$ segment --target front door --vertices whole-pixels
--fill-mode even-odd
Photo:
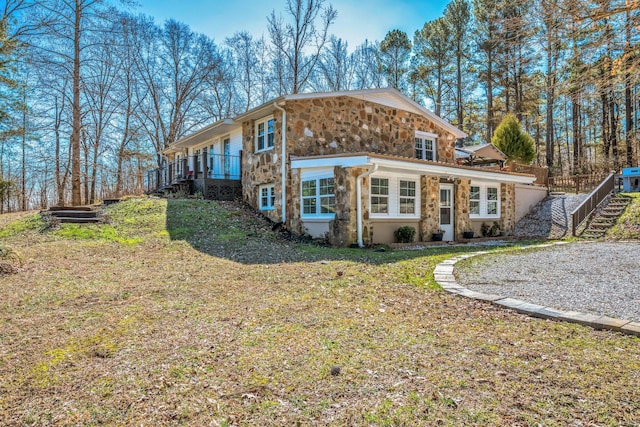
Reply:
[[[454,241],[454,208],[453,193],[454,189],[453,184],[440,184],[439,228],[444,231],[443,241]]]

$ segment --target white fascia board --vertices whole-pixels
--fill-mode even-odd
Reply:
[[[459,168],[445,165],[423,164],[411,162],[407,162],[400,160],[371,158],[370,162],[379,164],[382,168],[394,169],[402,171],[413,171],[418,172],[424,175],[432,175],[444,177],[460,178],[483,181],[509,183],[532,184],[536,179],[534,176],[516,175],[495,172],[483,170],[479,168],[475,169],[467,168]]]
[[[497,182],[519,184],[531,184],[537,179],[533,176],[507,174],[478,169],[452,167],[444,164],[440,165],[414,162],[361,155],[359,156],[332,156],[308,158],[292,158],[290,167],[304,169],[326,167],[363,167],[378,164],[381,170],[386,170],[390,172],[415,174],[468,179],[476,181]]]
[[[350,167],[367,166],[372,164],[369,156],[364,155],[360,156],[347,156],[341,157],[333,156],[309,158],[291,158],[291,167],[295,169],[321,168],[324,167],[334,167],[338,166],[343,167]]]

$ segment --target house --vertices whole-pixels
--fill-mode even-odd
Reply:
[[[460,240],[464,231],[474,230],[478,236],[483,223],[498,223],[503,231],[512,232],[516,219],[516,186],[527,189],[535,180],[534,176],[458,164],[454,143],[467,135],[393,88],[325,93],[305,93],[282,96],[227,121],[220,122],[172,145],[167,152],[171,163],[186,162],[195,179],[214,166],[202,159],[218,153],[228,134],[231,141],[229,153],[240,154],[242,197],[246,203],[294,232],[327,239],[335,246],[362,245],[393,242],[395,229],[407,225],[415,227],[417,241],[429,241],[437,230],[444,230],[444,241]],[[234,142],[241,136],[241,146]]]
[[[162,191],[183,192],[187,194],[200,193],[207,199],[230,200],[241,197],[242,189],[240,181],[241,173],[242,127],[231,119],[223,119],[170,145],[163,153],[166,160],[162,167],[151,172],[148,177],[150,189],[158,189]]]

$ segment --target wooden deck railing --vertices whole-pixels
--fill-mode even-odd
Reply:
[[[587,197],[572,213],[572,235],[576,237],[576,231],[580,225],[600,204],[605,198],[615,190],[615,183],[614,174],[612,173],[607,176]]]

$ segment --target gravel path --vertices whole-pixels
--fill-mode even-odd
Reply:
[[[535,206],[531,211],[517,223],[514,232],[514,236],[527,238],[540,237],[550,239],[559,239],[571,235],[571,212],[586,198],[586,194],[565,194],[561,195],[553,195],[546,198]]]
[[[514,298],[562,310],[575,311],[635,321],[640,321],[640,242],[578,242],[537,250],[528,250],[513,254],[503,254],[475,257],[466,262],[456,264],[455,274],[460,284],[472,290]]]

